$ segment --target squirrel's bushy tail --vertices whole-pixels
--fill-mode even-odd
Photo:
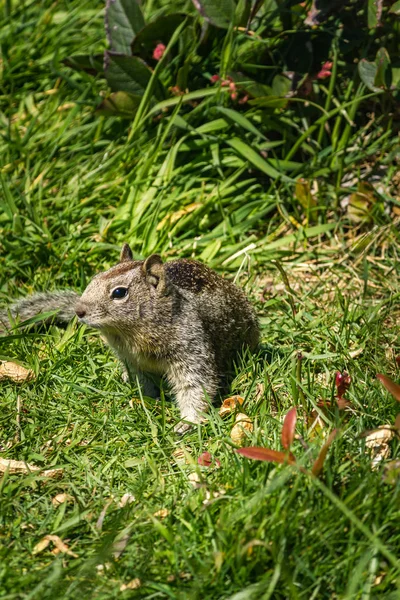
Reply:
[[[44,321],[49,322],[67,323],[75,316],[75,312],[74,308],[80,296],[76,292],[70,291],[55,292],[47,292],[35,294],[22,299],[12,304],[5,310],[0,311],[0,331],[6,329],[10,326],[9,315],[10,313],[13,319],[17,318],[21,322],[30,319],[43,313],[57,311],[57,313]]]

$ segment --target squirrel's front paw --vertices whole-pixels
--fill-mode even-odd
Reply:
[[[179,435],[183,435],[192,429],[193,429],[194,425],[193,423],[181,422],[179,422],[174,428],[174,432]]]
[[[207,422],[205,418],[196,413],[193,413],[188,415],[182,415],[182,419],[185,421],[180,421],[174,428],[175,433],[182,435],[186,433],[191,430],[199,424]]]

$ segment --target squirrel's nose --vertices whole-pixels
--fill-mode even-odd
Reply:
[[[78,317],[79,318],[83,318],[86,314],[86,310],[83,308],[78,306],[75,310],[76,314]]]

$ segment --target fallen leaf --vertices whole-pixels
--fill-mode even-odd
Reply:
[[[380,463],[385,460],[389,458],[390,454],[390,447],[387,445],[381,445],[378,450],[376,447],[373,452],[373,456],[371,464],[371,468],[375,470],[376,469],[378,468]]]
[[[241,448],[234,450],[238,453],[243,456],[254,460],[258,460],[271,462],[275,462],[281,464],[295,464],[296,461],[294,455],[290,453],[279,451],[274,450],[262,447],[248,447],[246,448]]]
[[[386,347],[385,350],[385,357],[388,362],[389,362],[393,361],[394,357],[394,351],[392,347]]]
[[[120,587],[120,591],[122,591],[136,589],[140,588],[142,584],[141,585],[141,581],[139,578],[135,578],[126,584],[122,584]]]
[[[322,470],[326,457],[328,450],[330,446],[334,440],[339,430],[336,429],[332,431],[324,445],[323,445],[319,454],[315,462],[314,463],[311,471],[314,476],[318,477]]]
[[[53,535],[49,537],[51,537],[51,541],[55,544],[56,548],[62,553],[64,553],[76,558],[79,556],[67,548],[69,547],[58,537],[59,536]]]
[[[50,542],[49,536],[46,536],[36,544],[33,549],[32,554],[38,554],[45,550],[48,546],[49,546]]]
[[[32,380],[35,376],[33,371],[13,362],[7,361],[1,361],[0,366],[0,380],[6,379],[10,379],[15,382],[20,383]]]
[[[262,383],[257,383],[256,385],[255,398],[254,398],[256,402],[259,402],[261,400],[265,393],[265,385]]]
[[[238,445],[242,444],[248,438],[248,434],[253,431],[253,425],[249,417],[243,413],[238,413],[235,420],[235,424],[232,429],[230,435],[232,441]]]
[[[381,425],[378,429],[370,431],[364,436],[366,441],[366,447],[370,450],[372,457],[372,461],[371,465],[373,469],[376,469],[382,461],[388,458],[390,454],[390,448],[389,443],[395,435],[395,433],[390,425]]]
[[[282,446],[287,450],[289,450],[294,438],[296,424],[297,418],[297,409],[294,407],[292,407],[285,416],[282,430],[281,437]]]
[[[58,478],[62,477],[63,473],[63,469],[48,469],[43,470],[42,468],[35,465],[29,464],[23,461],[12,460],[8,460],[0,458],[0,473],[8,472],[12,474],[28,474],[36,472],[45,477],[52,478]]]
[[[393,395],[396,400],[400,402],[400,385],[391,380],[390,378],[383,374],[377,374],[376,376],[388,391]]]
[[[71,551],[68,547],[58,536],[54,535],[46,535],[41,541],[36,544],[32,552],[33,554],[37,554],[41,552],[47,548],[51,541],[60,553],[66,554],[77,559],[78,555]]]
[[[135,496],[129,493],[125,493],[122,497],[118,504],[119,508],[122,508],[132,503],[136,500]]]
[[[61,493],[59,494],[58,494],[52,498],[52,505],[56,507],[66,502],[69,502],[73,500],[72,496],[69,495],[65,493]]]
[[[167,517],[168,516],[170,512],[168,509],[164,508],[159,510],[154,513],[153,514],[154,517],[157,517],[162,519]]]
[[[364,349],[365,348],[361,347],[357,349],[349,352],[349,356],[353,359],[359,356],[363,353]]]
[[[117,559],[119,558],[125,549],[129,541],[131,536],[130,534],[131,526],[129,526],[126,528],[117,535],[112,545],[112,553],[114,558]]]
[[[220,461],[212,456],[209,452],[204,452],[198,457],[197,461],[199,465],[207,467],[213,466],[214,464],[218,469],[221,465]]]
[[[382,425],[375,429],[367,432],[361,437],[365,437],[366,441],[366,446],[370,448],[384,444],[388,444],[395,434],[391,425]]]
[[[177,464],[190,464],[194,461],[193,460],[191,456],[191,449],[188,447],[185,447],[181,448],[177,448],[172,454]]]
[[[188,475],[189,484],[190,483],[194,488],[198,488],[201,487],[201,483],[200,482],[201,480],[199,475],[197,472],[193,472]]]
[[[219,413],[221,417],[231,414],[237,410],[244,403],[244,399],[241,396],[235,395],[224,400],[220,408]]]

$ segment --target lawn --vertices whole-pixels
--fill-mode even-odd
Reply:
[[[43,470],[21,473],[4,472],[0,481],[0,598],[28,600],[89,598],[254,599],[396,599],[400,597],[400,465],[396,400],[375,376],[380,373],[400,381],[400,316],[398,134],[398,99],[387,90],[369,91],[357,71],[338,77],[346,62],[333,42],[333,75],[326,81],[314,80],[314,96],[297,94],[289,107],[280,99],[272,107],[254,93],[250,108],[221,92],[181,104],[173,94],[169,111],[142,104],[142,120],[95,112],[110,92],[106,79],[64,64],[68,56],[104,51],[104,3],[76,0],[2,1],[0,7],[0,300],[3,308],[12,300],[41,290],[68,289],[83,290],[92,276],[116,263],[122,242],[129,241],[138,259],[158,251],[164,258],[191,257],[203,261],[245,289],[259,316],[263,341],[257,355],[240,357],[230,392],[245,399],[241,409],[251,424],[238,444],[230,438],[236,413],[221,418],[218,406],[210,407],[207,422],[180,438],[173,431],[179,415],[167,388],[158,401],[143,397],[139,388],[123,383],[119,363],[96,332],[72,322],[68,327],[16,328],[0,340],[0,359],[14,362],[34,371],[30,381],[1,380],[0,459],[24,461]],[[235,452],[238,447],[260,446],[281,452],[284,416],[295,406],[298,412],[292,448],[295,465],[252,460]],[[382,459],[367,445],[369,432],[384,425],[394,428]],[[213,76],[220,42],[227,56],[233,30],[221,30],[207,59],[207,77]],[[310,471],[332,431],[337,430],[318,477]],[[146,19],[162,14],[168,4],[149,0],[143,6]],[[398,21],[392,37],[369,32],[394,53]],[[347,372],[352,380],[343,393],[337,388],[336,374]],[[370,40],[365,55],[371,65],[377,49]],[[190,2],[174,3],[182,11],[195,10]],[[320,105],[321,122],[309,111]],[[233,43],[229,61],[241,54]],[[176,66],[174,61],[166,69],[168,79]],[[192,79],[205,85],[197,69]]]

